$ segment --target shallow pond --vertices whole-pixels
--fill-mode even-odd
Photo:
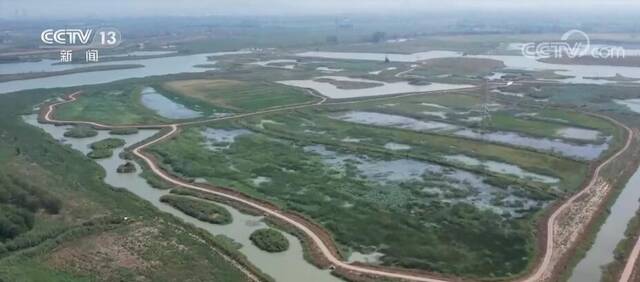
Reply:
[[[323,95],[335,99],[364,97],[419,92],[427,92],[445,90],[461,89],[465,88],[474,87],[471,85],[455,84],[433,83],[426,85],[413,85],[405,81],[388,83],[381,81],[353,78],[337,76],[324,76],[306,80],[299,80],[277,81],[279,83],[291,86],[314,89]],[[321,78],[333,79],[337,81],[358,82],[377,84],[381,86],[357,89],[341,89],[332,83],[315,81]]]
[[[601,136],[599,131],[587,129],[571,127],[566,127],[556,131],[556,135],[565,138],[578,139],[582,140],[593,141],[597,140]]]
[[[394,127],[419,131],[438,131],[453,130],[459,127],[455,125],[441,122],[431,121],[423,121],[408,117],[397,115],[373,112],[351,111],[342,114],[331,116],[334,118],[350,122],[370,125]]]
[[[384,148],[391,150],[407,150],[411,149],[411,146],[404,144],[402,144],[391,142],[384,144]]]
[[[243,245],[239,250],[255,265],[277,281],[290,282],[306,281],[313,282],[336,281],[342,281],[331,275],[329,271],[319,269],[304,260],[302,246],[297,238],[287,233],[283,233],[290,243],[290,247],[287,251],[280,253],[270,253],[260,250],[251,243],[249,236],[253,231],[267,226],[260,216],[252,216],[241,213],[236,209],[224,204],[220,204],[229,210],[233,218],[233,222],[228,225],[217,225],[203,222],[189,216],[170,206],[159,201],[160,197],[168,193],[168,191],[152,188],[138,173],[120,174],[116,172],[116,167],[125,162],[117,157],[124,148],[119,148],[114,151],[113,157],[97,161],[106,171],[105,182],[115,187],[121,187],[148,201],[160,210],[171,214],[187,222],[205,230],[215,235],[222,234]],[[72,138],[68,139],[62,137],[68,126],[57,126],[46,124],[38,124],[36,115],[24,116],[25,121],[44,130],[58,140],[85,154],[89,151],[89,144],[111,136],[107,131],[100,131],[97,137],[77,139]],[[128,146],[144,140],[157,132],[153,130],[140,130],[138,134],[121,136],[116,136],[125,140]],[[141,172],[140,166],[136,164],[137,171]]]
[[[470,129],[463,129],[452,133],[455,135],[473,139],[482,140],[530,148],[542,151],[550,152],[577,159],[592,160],[596,159],[609,147],[608,142],[601,144],[574,144],[566,142],[560,139],[553,139],[532,137],[526,136],[513,132],[487,132],[483,133]]]
[[[174,101],[166,97],[161,94],[156,92],[156,90],[150,87],[145,87],[142,91],[141,99],[141,103],[147,108],[153,110],[157,114],[163,117],[171,119],[188,119],[200,117],[202,116],[202,113],[190,109],[185,106]]]
[[[638,169],[628,182],[623,190],[610,210],[606,220],[598,232],[595,240],[592,246],[587,252],[585,257],[581,260],[573,271],[569,280],[570,282],[599,281],[602,274],[601,266],[608,264],[614,260],[614,251],[617,245],[624,237],[624,233],[629,222],[636,212],[640,207],[640,169]]]
[[[468,192],[464,197],[445,197],[441,200],[448,202],[464,202],[475,206],[481,209],[489,209],[501,215],[506,212],[514,216],[520,215],[519,209],[528,209],[543,204],[537,201],[514,195],[515,188],[504,189],[495,187],[485,183],[483,177],[470,172],[446,167],[428,162],[409,159],[380,160],[371,158],[367,156],[350,154],[334,151],[322,145],[312,145],[304,147],[305,152],[319,155],[325,164],[337,170],[344,170],[348,164],[356,167],[359,177],[380,185],[389,185],[394,186],[400,183],[414,183],[410,185],[423,185],[422,190],[442,195],[447,192],[446,188],[425,180],[430,179],[445,183],[460,190]],[[519,202],[521,206],[508,206],[515,202]],[[399,187],[391,187],[399,189]]]
[[[468,156],[462,155],[452,155],[448,156],[443,157],[449,161],[459,162],[466,165],[473,166],[481,166],[488,170],[492,172],[511,175],[514,175],[520,178],[526,179],[530,179],[534,181],[549,184],[558,183],[560,179],[556,178],[547,176],[530,172],[524,170],[518,166],[510,164],[500,162],[485,160],[479,160]]]
[[[209,128],[209,127],[201,131],[202,135],[205,139],[204,145],[209,149],[213,151],[218,151],[228,149],[237,137],[248,134],[252,133],[251,131],[244,129],[225,129]]]
[[[618,104],[623,105],[627,107],[632,111],[638,113],[640,113],[640,99],[628,99],[626,100],[613,100]]]

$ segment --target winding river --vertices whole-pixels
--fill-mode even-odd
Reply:
[[[197,220],[166,204],[159,201],[160,197],[168,193],[168,191],[152,188],[138,173],[122,174],[116,172],[116,168],[124,162],[118,156],[124,150],[124,146],[115,150],[111,158],[95,161],[106,170],[105,182],[111,186],[124,188],[136,195],[148,201],[160,210],[171,214],[189,223],[208,231],[214,235],[222,234],[241,244],[240,252],[247,256],[250,262],[279,282],[297,282],[301,281],[312,282],[336,282],[341,280],[330,274],[328,270],[319,269],[304,260],[302,245],[297,238],[287,233],[283,233],[290,242],[290,247],[287,251],[280,253],[269,253],[259,249],[249,240],[249,236],[254,230],[266,227],[261,216],[255,216],[244,214],[231,206],[220,204],[229,210],[233,218],[233,222],[228,225],[216,225]],[[105,130],[98,131],[98,136],[79,139],[62,136],[69,126],[59,126],[38,123],[36,115],[24,116],[25,122],[42,129],[51,135],[54,139],[59,140],[84,154],[90,151],[89,144],[112,136]],[[123,139],[126,143],[125,147],[137,143],[150,137],[155,134],[158,130],[140,130],[137,134],[114,137]],[[140,166],[136,164],[137,171],[141,172]]]

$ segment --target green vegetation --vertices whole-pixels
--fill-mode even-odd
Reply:
[[[118,166],[117,171],[119,173],[131,173],[136,172],[136,166],[131,162],[127,162],[123,164]]]
[[[528,135],[538,137],[569,139],[558,135],[558,130],[570,127],[589,129],[600,131],[605,135],[616,135],[617,131],[611,123],[601,118],[568,110],[558,110],[551,108],[542,109],[533,107],[519,106],[514,106],[506,104],[496,104],[491,113],[491,122],[484,125],[486,130],[506,131],[517,132]],[[392,102],[378,102],[332,107],[329,111],[344,111],[353,110],[370,111],[405,116],[421,120],[437,120],[462,126],[475,127],[480,126],[480,121],[468,121],[472,117],[480,117],[479,105],[483,103],[480,97],[460,94],[445,94],[397,99]],[[585,140],[571,139],[567,141],[584,144]],[[603,143],[603,138],[600,138],[590,143]],[[445,114],[444,118],[439,114]]]
[[[295,114],[271,116],[270,119],[276,122],[262,124],[263,129],[258,126],[261,122],[260,118],[248,119],[239,123],[253,130],[286,139],[302,140],[315,143],[344,147],[357,151],[365,150],[393,154],[399,157],[409,157],[447,164],[450,167],[456,164],[446,160],[442,160],[443,156],[452,155],[464,155],[483,160],[492,160],[511,164],[515,164],[528,171],[546,175],[558,177],[561,181],[559,187],[561,192],[571,192],[579,186],[587,172],[587,164],[555,156],[502,145],[444,135],[423,133],[400,129],[375,127],[344,122],[321,115],[299,112]],[[408,145],[412,149],[408,151],[390,152],[383,147],[390,142]],[[548,192],[548,188],[530,182],[521,184],[531,187],[538,187]],[[359,140],[351,143],[350,140]]]
[[[302,89],[286,86],[270,82],[229,80],[216,79],[218,80],[188,80],[172,81],[162,85],[163,89],[184,97],[190,98],[207,103],[211,106],[237,112],[255,111],[268,108],[293,104],[298,104],[312,101],[314,97],[308,94]]]
[[[286,251],[289,247],[289,242],[285,236],[280,232],[274,229],[270,228],[263,228],[255,231],[250,235],[250,239],[256,246],[262,250],[273,253]]]
[[[24,123],[20,116],[45,99],[50,91],[31,91],[0,96],[0,220],[4,235],[0,242],[0,281],[131,281],[139,279],[150,281],[171,281],[182,280],[205,281],[243,281],[247,278],[238,268],[219,254],[224,254],[235,259],[253,271],[258,273],[235,248],[226,247],[227,243],[203,231],[190,226],[171,216],[159,212],[149,203],[124,190],[112,188],[103,182],[104,173],[101,167],[78,152],[57,142],[40,130]]]
[[[136,128],[117,128],[110,130],[110,134],[113,135],[130,135],[138,133],[138,129]]]
[[[446,75],[450,75],[450,77],[456,77],[477,78],[489,75],[493,72],[504,68],[503,62],[497,60],[459,57],[461,58],[440,58],[427,60],[409,74],[423,76],[430,78],[435,79],[439,76]]]
[[[548,203],[559,196],[575,191],[588,173],[588,164],[540,152],[451,136],[349,123],[328,117],[336,112],[362,110],[395,113],[422,119],[431,119],[415,114],[426,110],[452,112],[447,121],[462,124],[466,116],[457,112],[470,112],[479,102],[479,97],[464,95],[431,95],[324,107],[251,117],[217,124],[215,130],[223,131],[238,128],[250,129],[252,133],[239,135],[213,151],[202,145],[208,142],[216,147],[218,141],[205,139],[201,128],[191,127],[169,142],[158,144],[150,148],[168,170],[187,178],[203,177],[211,183],[236,189],[249,195],[275,203],[285,209],[304,214],[328,229],[341,247],[343,253],[354,251],[366,252],[374,248],[385,255],[380,259],[386,265],[423,269],[471,277],[502,277],[516,274],[527,267],[534,252],[533,229],[543,203]],[[507,105],[495,112],[494,129],[517,131],[537,136],[555,136],[557,129],[569,126],[599,130],[618,138],[615,127],[605,120],[576,112]],[[557,178],[561,181],[555,185],[540,183],[530,179],[486,171],[480,167],[467,166],[443,158],[452,155],[463,155],[482,160],[491,160],[516,165],[526,171]],[[488,184],[488,189],[495,189],[486,201],[496,209],[483,208],[466,199],[473,198],[476,192],[467,188],[465,182],[477,183],[469,187]],[[405,167],[405,171],[428,164],[444,166],[442,171],[394,178],[394,166]],[[462,182],[452,181],[448,176],[466,173],[476,175]],[[404,144],[410,149],[396,151],[385,148],[388,143]],[[515,113],[536,111],[537,116],[515,117]],[[527,206],[529,200],[539,204]],[[561,123],[556,116],[566,117]],[[506,200],[518,196],[516,201]]]
[[[98,122],[114,125],[143,124],[154,124],[166,122],[166,120],[158,116],[152,111],[140,104],[140,98],[142,87],[130,84],[126,86],[116,87],[107,87],[101,88],[97,87],[93,90],[86,90],[82,95],[78,96],[78,100],[73,103],[69,103],[59,106],[56,111],[56,117],[65,120],[82,120]]]
[[[125,145],[125,141],[121,139],[117,138],[107,138],[90,144],[90,149],[91,147],[94,151],[95,150],[114,149]]]
[[[237,138],[227,150],[217,153],[200,146],[204,140],[197,128],[189,128],[170,142],[155,145],[150,150],[162,160],[167,168],[186,177],[204,177],[212,183],[233,188],[253,196],[273,202],[286,209],[305,214],[331,231],[346,253],[350,250],[364,251],[371,247],[378,247],[385,256],[383,260],[385,264],[473,276],[504,275],[522,270],[526,265],[531,254],[533,241],[531,220],[536,208],[522,211],[528,215],[521,218],[505,218],[489,210],[481,209],[466,203],[450,203],[422,189],[429,187],[439,187],[453,198],[462,197],[467,194],[454,187],[448,187],[441,175],[425,175],[416,180],[390,181],[363,179],[363,174],[353,167],[357,162],[342,168],[326,165],[318,156],[306,152],[303,146],[305,141],[288,141],[260,134],[251,134]],[[397,158],[371,153],[368,157],[376,161],[397,161]],[[537,197],[526,190],[518,190],[517,194],[533,199]],[[256,184],[255,179],[266,176],[270,181]],[[440,226],[433,229],[427,226]]]
[[[143,177],[150,186],[157,189],[166,190],[174,188],[175,186],[162,179],[158,176],[149,170],[147,169],[143,169],[140,175]]]
[[[7,171],[1,171],[0,176],[0,242],[5,242],[31,230],[34,226],[35,214],[41,210],[50,215],[59,213],[62,205],[60,199],[41,187],[36,186],[27,179],[23,179],[17,175],[7,174]]]
[[[547,85],[543,84],[537,85],[513,86],[504,89],[508,91],[522,93],[532,97],[543,97],[548,98],[550,102],[557,103],[567,107],[574,107],[587,108],[593,111],[598,110],[603,110],[617,112],[621,113],[629,111],[626,108],[613,102],[613,99],[623,99],[638,98],[638,93],[634,87],[630,87],[611,85],[565,85],[561,84],[555,85]]]
[[[86,125],[77,125],[67,130],[64,134],[65,137],[76,138],[84,138],[93,137],[97,136],[98,132],[91,127]]]
[[[95,149],[93,150],[87,154],[88,157],[94,159],[101,159],[110,158],[112,155],[113,157],[113,151],[110,149]]]
[[[160,200],[172,206],[188,215],[203,221],[215,224],[228,224],[232,222],[231,214],[225,208],[214,203],[198,199],[179,196],[171,195],[163,195]]]

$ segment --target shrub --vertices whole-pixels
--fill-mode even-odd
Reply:
[[[285,236],[277,230],[270,228],[264,228],[254,231],[250,236],[250,240],[259,248],[265,251],[270,252],[281,252],[286,251],[289,247],[289,242]]]
[[[223,207],[211,202],[207,202],[202,200],[172,195],[165,195],[160,198],[161,201],[170,205],[188,215],[203,221],[215,224],[228,224],[232,222],[232,217],[228,210]]]
[[[93,159],[102,159],[111,157],[113,155],[113,151],[110,149],[96,149],[98,150],[93,150],[87,154],[87,156]]]
[[[77,138],[83,138],[94,137],[98,135],[98,132],[89,126],[85,125],[79,125],[71,128],[64,133],[65,138],[66,137]]]
[[[108,149],[114,149],[125,145],[125,141],[121,139],[115,138],[106,138],[108,139],[101,140],[90,144],[90,146],[93,150]]]
[[[136,128],[114,128],[116,129],[112,129],[110,132],[111,135],[130,135],[138,133],[138,129]]]

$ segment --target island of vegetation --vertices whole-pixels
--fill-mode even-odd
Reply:
[[[110,131],[111,136],[112,135],[130,135],[138,133],[138,129],[136,128],[115,128]]]
[[[250,240],[259,248],[265,251],[273,253],[286,251],[289,247],[289,242],[283,234],[276,230],[271,228],[265,228],[254,231],[250,236]]]
[[[114,148],[120,147],[125,145],[125,141],[121,139],[115,138],[108,138],[89,144],[92,151],[87,154],[88,157],[95,159],[100,159],[112,157]]]
[[[106,149],[114,149],[125,145],[125,141],[121,139],[115,138],[107,138],[90,144],[90,146],[93,150]]]
[[[203,221],[215,224],[228,224],[232,222],[232,217],[228,210],[223,207],[211,202],[209,202],[202,200],[179,196],[173,195],[166,195],[161,197],[161,201],[170,205],[188,215]]]
[[[116,171],[119,173],[131,173],[136,172],[136,168],[134,164],[131,162],[127,162],[119,166],[118,167]]]
[[[103,159],[111,157],[113,155],[113,151],[110,149],[95,149],[93,150],[87,154],[88,157],[94,159]]]
[[[79,125],[71,128],[67,130],[64,134],[65,137],[78,138],[84,138],[93,137],[97,136],[98,132],[89,126],[83,125]]]

